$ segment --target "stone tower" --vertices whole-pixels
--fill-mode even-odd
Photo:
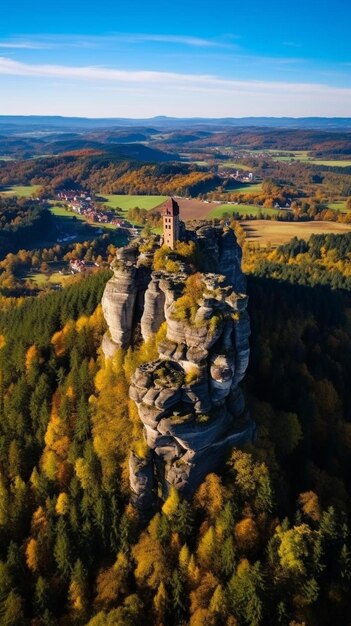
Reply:
[[[163,214],[163,228],[164,244],[174,250],[175,243],[179,238],[179,206],[177,202],[171,197],[164,206]]]

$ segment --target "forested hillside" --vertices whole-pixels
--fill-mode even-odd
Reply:
[[[137,364],[152,360],[162,334],[125,352],[119,351],[112,363],[104,360],[99,349],[105,327],[99,303],[109,272],[100,272],[58,292],[25,299],[1,300],[0,333],[0,613],[3,626],[38,626],[78,624],[93,626],[175,625],[218,626],[301,625],[312,626],[347,625],[351,618],[350,596],[351,562],[349,529],[350,501],[350,414],[349,373],[351,365],[350,293],[346,283],[333,292],[323,279],[326,263],[315,278],[315,287],[297,285],[296,275],[277,275],[269,259],[264,275],[253,267],[249,282],[252,351],[245,392],[259,431],[257,443],[243,451],[233,451],[222,476],[209,475],[191,503],[180,501],[175,491],[151,520],[141,520],[129,503],[127,458],[131,446],[141,454],[140,423],[133,404],[127,400],[129,379]],[[327,242],[317,238],[307,244],[308,254],[318,259],[329,255],[335,264],[348,251],[348,239]],[[297,259],[298,242],[275,252]]]
[[[17,251],[20,248],[26,246],[29,248],[33,247],[42,240],[47,240],[53,238],[56,234],[56,228],[50,212],[45,204],[41,204],[33,200],[22,198],[0,197],[0,250],[1,258],[9,252]]]
[[[36,159],[14,162],[10,161],[3,164],[0,169],[0,185],[29,184],[42,186],[47,194],[54,193],[59,189],[70,188],[76,189],[81,188],[95,193],[150,194],[170,195],[175,194],[195,194],[215,188],[220,183],[217,176],[195,165],[166,163],[150,164],[102,155],[73,155]]]
[[[343,235],[328,234],[312,235],[308,241],[294,237],[290,242],[275,249],[268,251],[251,244],[246,244],[245,251],[245,271],[252,272],[261,277],[269,277],[273,276],[276,280],[285,281],[308,286],[328,285],[333,289],[340,289],[351,291],[351,232]]]

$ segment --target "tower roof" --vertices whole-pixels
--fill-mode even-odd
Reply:
[[[169,200],[164,204],[163,211],[162,215],[176,216],[180,215],[179,214],[179,207],[178,203],[173,199],[175,198],[169,198]]]

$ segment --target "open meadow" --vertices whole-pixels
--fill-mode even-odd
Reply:
[[[0,194],[2,195],[9,196],[30,197],[38,193],[39,188],[40,190],[40,185],[14,185],[6,187],[0,188]]]
[[[261,192],[262,188],[262,183],[242,183],[240,184],[233,184],[233,186],[227,188],[226,191],[228,193],[252,194],[258,194]]]
[[[310,159],[306,159],[309,164],[326,166],[331,167],[343,167],[341,168],[351,167],[351,160],[324,160]]]
[[[259,213],[266,215],[277,215],[280,211],[277,209],[270,208],[266,208],[259,206],[250,205],[234,204],[220,204],[210,210],[206,217],[210,218],[221,218],[228,213],[230,216],[234,213],[237,213],[243,216],[251,215],[255,215]]]
[[[102,204],[103,204],[113,209],[120,209],[125,212],[130,209],[138,207],[138,208],[150,210],[155,208],[164,203],[168,198],[168,196],[156,195],[123,195],[119,194],[105,195],[100,196]]]
[[[298,161],[303,163],[307,163],[311,165],[317,165],[331,167],[351,167],[351,160],[349,159],[334,160],[330,159],[319,159],[309,156],[309,152],[301,150],[299,151],[295,151],[273,150],[274,149],[262,151],[266,154],[272,157],[273,160],[281,162]]]
[[[343,234],[351,231],[351,225],[332,222],[319,221],[303,222],[283,222],[259,220],[245,221],[240,222],[246,234],[246,241],[253,242],[265,245],[269,244],[276,246],[285,243],[295,236],[306,240],[313,234],[331,233],[336,234]]]

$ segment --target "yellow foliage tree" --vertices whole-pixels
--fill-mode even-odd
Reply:
[[[66,514],[69,510],[69,497],[67,493],[65,492],[61,492],[58,496],[56,503],[55,509],[57,514],[62,516]]]
[[[244,552],[251,550],[257,547],[259,536],[258,530],[255,522],[252,518],[248,517],[238,522],[235,526],[235,537],[238,547]]]
[[[189,626],[217,626],[218,622],[215,616],[206,608],[198,608],[191,617],[189,622]]]
[[[276,535],[280,542],[278,553],[280,560],[281,567],[290,574],[305,575],[307,562],[312,553],[314,536],[315,532],[311,530],[307,524],[301,524],[285,531],[279,525],[276,530]]]
[[[33,514],[32,518],[31,527],[32,533],[37,532],[41,529],[45,529],[47,526],[48,521],[45,509],[41,506],[39,506]]]
[[[170,493],[167,499],[164,503],[162,507],[162,512],[169,518],[173,516],[177,510],[179,505],[180,500],[178,491],[172,485],[170,492]]]
[[[26,353],[25,360],[25,367],[27,372],[29,371],[33,363],[34,364],[37,360],[38,362],[39,355],[37,347],[33,345],[28,348],[28,349]]]
[[[210,602],[209,608],[212,613],[222,614],[225,613],[226,599],[224,591],[222,586],[221,585],[217,585]]]
[[[75,465],[75,471],[83,489],[87,489],[91,483],[93,476],[92,478],[91,470],[88,464],[84,458],[81,457],[76,460]]]
[[[66,351],[67,341],[69,335],[75,331],[75,323],[73,320],[69,320],[65,325],[63,329],[57,332],[52,336],[51,341],[54,347],[56,356],[60,357],[64,355]]]
[[[180,568],[185,572],[188,568],[190,560],[190,554],[188,546],[184,544],[179,552],[179,562]]]
[[[304,514],[314,521],[320,521],[321,517],[321,510],[319,502],[318,495],[312,491],[308,491],[300,494],[298,500],[302,510]]]
[[[169,564],[166,552],[157,538],[152,537],[147,532],[142,534],[138,543],[132,548],[132,553],[136,563],[136,568],[134,572],[135,577],[138,584],[143,584],[155,590],[158,589],[161,582],[167,582],[169,575]]]
[[[214,520],[219,514],[223,507],[223,504],[225,492],[224,488],[218,475],[211,473],[206,476],[204,481],[199,488],[195,495],[194,501],[195,507],[204,509],[210,519]]]
[[[218,579],[214,576],[212,572],[206,572],[201,578],[200,583],[195,590],[190,593],[190,597],[191,603],[190,610],[191,614],[195,614],[198,609],[208,609],[209,607],[212,596],[219,583]]]
[[[191,555],[188,566],[187,573],[188,581],[191,587],[194,588],[198,585],[200,580],[201,576],[200,568],[197,566],[194,555]]]
[[[58,413],[58,409],[59,401],[58,394],[54,394],[57,396],[54,399],[50,418],[44,439],[46,444],[41,461],[41,466],[47,477],[53,480],[57,477],[61,465],[67,458],[70,441],[68,425],[61,419]]]
[[[206,569],[210,569],[211,567],[215,552],[215,546],[216,546],[214,529],[211,525],[200,539],[197,550],[197,554],[198,560],[201,566]]]
[[[32,572],[36,572],[38,569],[38,543],[36,539],[32,538],[28,541],[25,552],[26,558],[26,562],[28,567]]]
[[[166,590],[163,582],[161,581],[157,590],[157,592],[154,597],[153,602],[154,610],[157,621],[160,625],[164,623],[165,615],[167,608],[167,602],[168,600]]]

